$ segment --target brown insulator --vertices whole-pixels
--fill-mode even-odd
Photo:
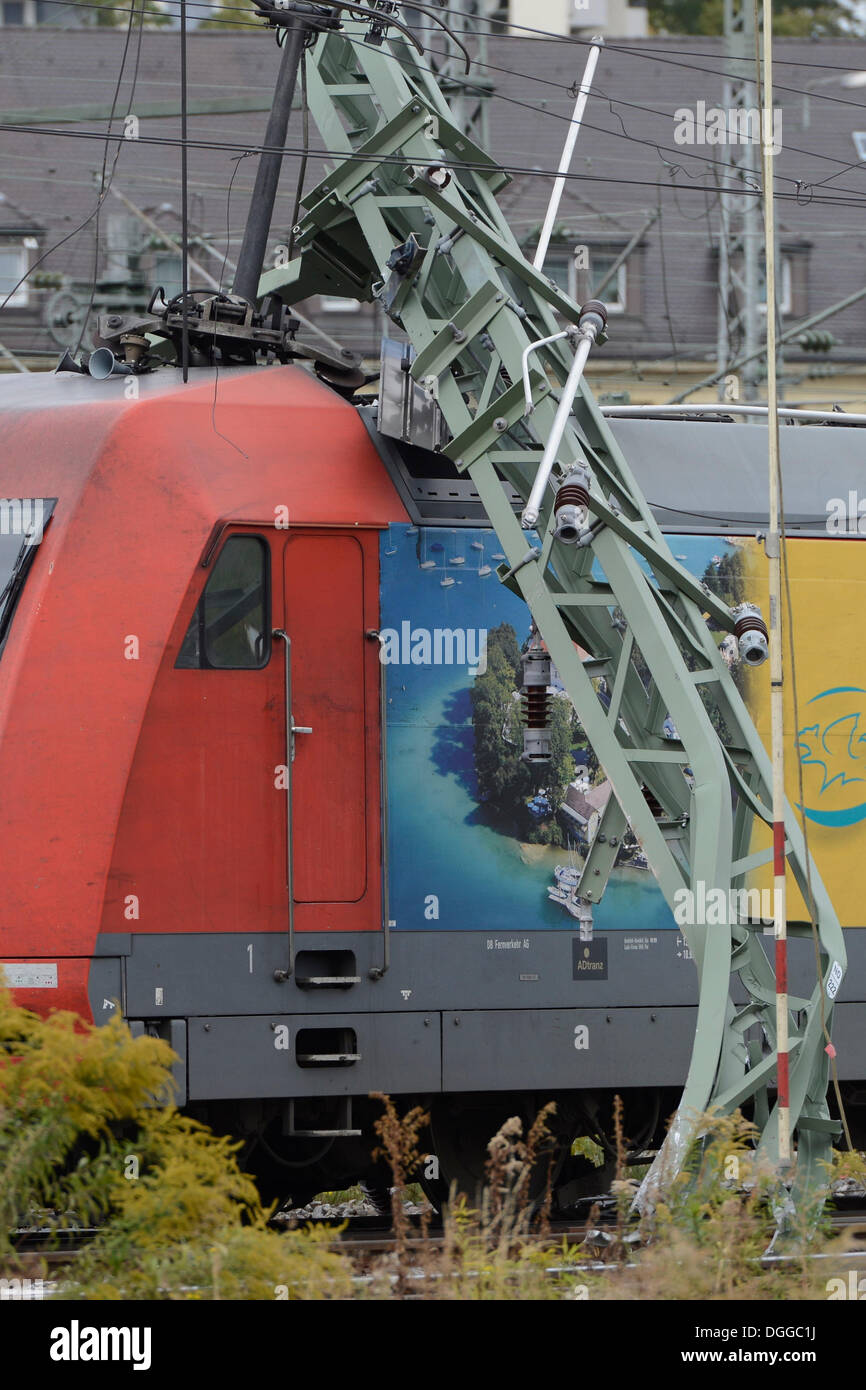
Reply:
[[[554,504],[554,510],[558,513],[563,506],[570,505],[588,508],[590,503],[590,495],[587,489],[579,483],[569,483],[565,482],[559,487]]]
[[[523,695],[525,724],[529,728],[545,728],[549,722],[549,696],[545,687],[527,687]]]
[[[756,631],[762,635],[764,639],[768,639],[768,630],[766,624],[760,614],[752,614],[744,615],[737,620],[734,631],[738,639],[747,632],[752,631]]]

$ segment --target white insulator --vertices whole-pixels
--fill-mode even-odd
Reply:
[[[528,728],[523,730],[524,747],[523,760],[531,762],[549,762],[551,757],[551,734],[549,728]]]
[[[535,687],[541,686],[546,687],[550,685],[552,680],[552,664],[549,655],[540,648],[531,648],[522,656],[523,670],[523,685]]]
[[[566,504],[556,512],[556,522],[555,535],[557,539],[567,544],[576,544],[586,525],[588,513],[585,506],[570,505]]]
[[[732,610],[735,621],[735,634],[737,638],[740,658],[745,663],[752,666],[760,665],[768,659],[768,635],[766,625],[757,604],[743,603]]]
[[[753,630],[745,633],[738,639],[738,643],[740,658],[749,665],[757,666],[768,660],[768,642],[767,637],[758,631]]]

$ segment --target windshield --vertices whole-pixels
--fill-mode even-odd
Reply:
[[[34,558],[37,552],[57,499],[33,498],[0,499],[0,653],[2,653],[16,606]]]

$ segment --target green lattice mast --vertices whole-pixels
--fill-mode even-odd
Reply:
[[[417,389],[437,401],[445,425],[444,451],[474,483],[506,558],[498,577],[524,599],[613,791],[584,868],[579,892],[586,906],[586,930],[609,877],[627,821],[633,828],[672,910],[684,888],[696,895],[741,888],[748,872],[772,861],[772,849],[750,853],[755,820],[771,825],[769,757],[704,619],[761,647],[750,612],[732,612],[675,560],[631,471],[582,377],[570,402],[578,371],[603,328],[604,311],[579,306],[525,258],[495,198],[510,180],[496,162],[455,125],[430,68],[398,30],[378,45],[365,42],[371,21],[353,19],[318,34],[306,60],[309,107],[334,168],[303,200],[304,215],[293,236],[297,256],[287,267],[264,273],[259,288],[293,304],[317,292],[378,301],[415,350],[410,372]],[[777,1162],[775,977],[760,939],[761,923],[682,927],[698,968],[699,998],[694,1048],[677,1117],[644,1186],[644,1200],[677,1172],[700,1115],[713,1105],[726,1113],[750,1101],[761,1132],[760,1152]],[[827,1107],[828,1065],[820,1006],[829,981],[833,996],[846,964],[842,930],[814,864],[810,867],[823,977],[808,999],[790,997],[790,1116],[799,1141],[793,1205],[815,1198],[838,1126]],[[797,817],[786,805],[785,856],[806,898],[806,853]],[[529,755],[544,754],[542,728],[528,732]],[[738,976],[749,1002],[734,1006],[731,977]],[[502,481],[520,494],[523,514],[516,514]],[[602,677],[610,697],[605,709],[596,690]],[[385,26],[398,8],[376,7]],[[663,725],[669,716],[678,737],[667,737]],[[764,1043],[745,1037],[756,1024]]]

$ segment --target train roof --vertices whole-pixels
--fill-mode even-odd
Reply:
[[[447,456],[409,449],[377,434],[374,407],[352,405],[300,367],[195,369],[187,386],[172,366],[136,378],[137,399],[125,397],[125,376],[99,381],[86,375],[38,373],[0,377],[0,436],[5,454],[0,494],[57,495],[89,477],[106,447],[134,450],[138,475],[152,471],[158,484],[200,499],[204,515],[261,520],[273,515],[274,490],[292,489],[284,499],[296,523],[384,524],[409,518],[417,524],[486,524],[486,517],[469,478],[459,476]],[[767,428],[764,422],[614,418],[607,422],[664,530],[672,532],[751,534],[767,525]],[[787,528],[794,534],[825,536],[832,499],[866,491],[866,429],[845,423],[841,414],[838,424],[780,424]]]
[[[3,453],[0,492],[5,496],[64,496],[68,501],[88,491],[95,518],[108,489],[116,499],[140,505],[148,494],[157,510],[156,491],[172,498],[178,522],[195,519],[204,540],[218,517],[273,522],[275,506],[288,505],[293,523],[384,525],[406,517],[354,408],[335,392],[298,366],[195,370],[185,386],[178,370],[169,367],[135,378],[136,398],[124,394],[132,378],[117,375],[101,381],[76,373],[19,375],[0,381],[0,447]]]
[[[768,431],[765,422],[736,423],[702,420],[611,419],[608,423],[665,532],[753,535],[768,524]],[[786,529],[792,534],[826,536],[831,499],[841,497],[847,504],[851,490],[866,498],[866,428],[833,424],[779,424]]]

